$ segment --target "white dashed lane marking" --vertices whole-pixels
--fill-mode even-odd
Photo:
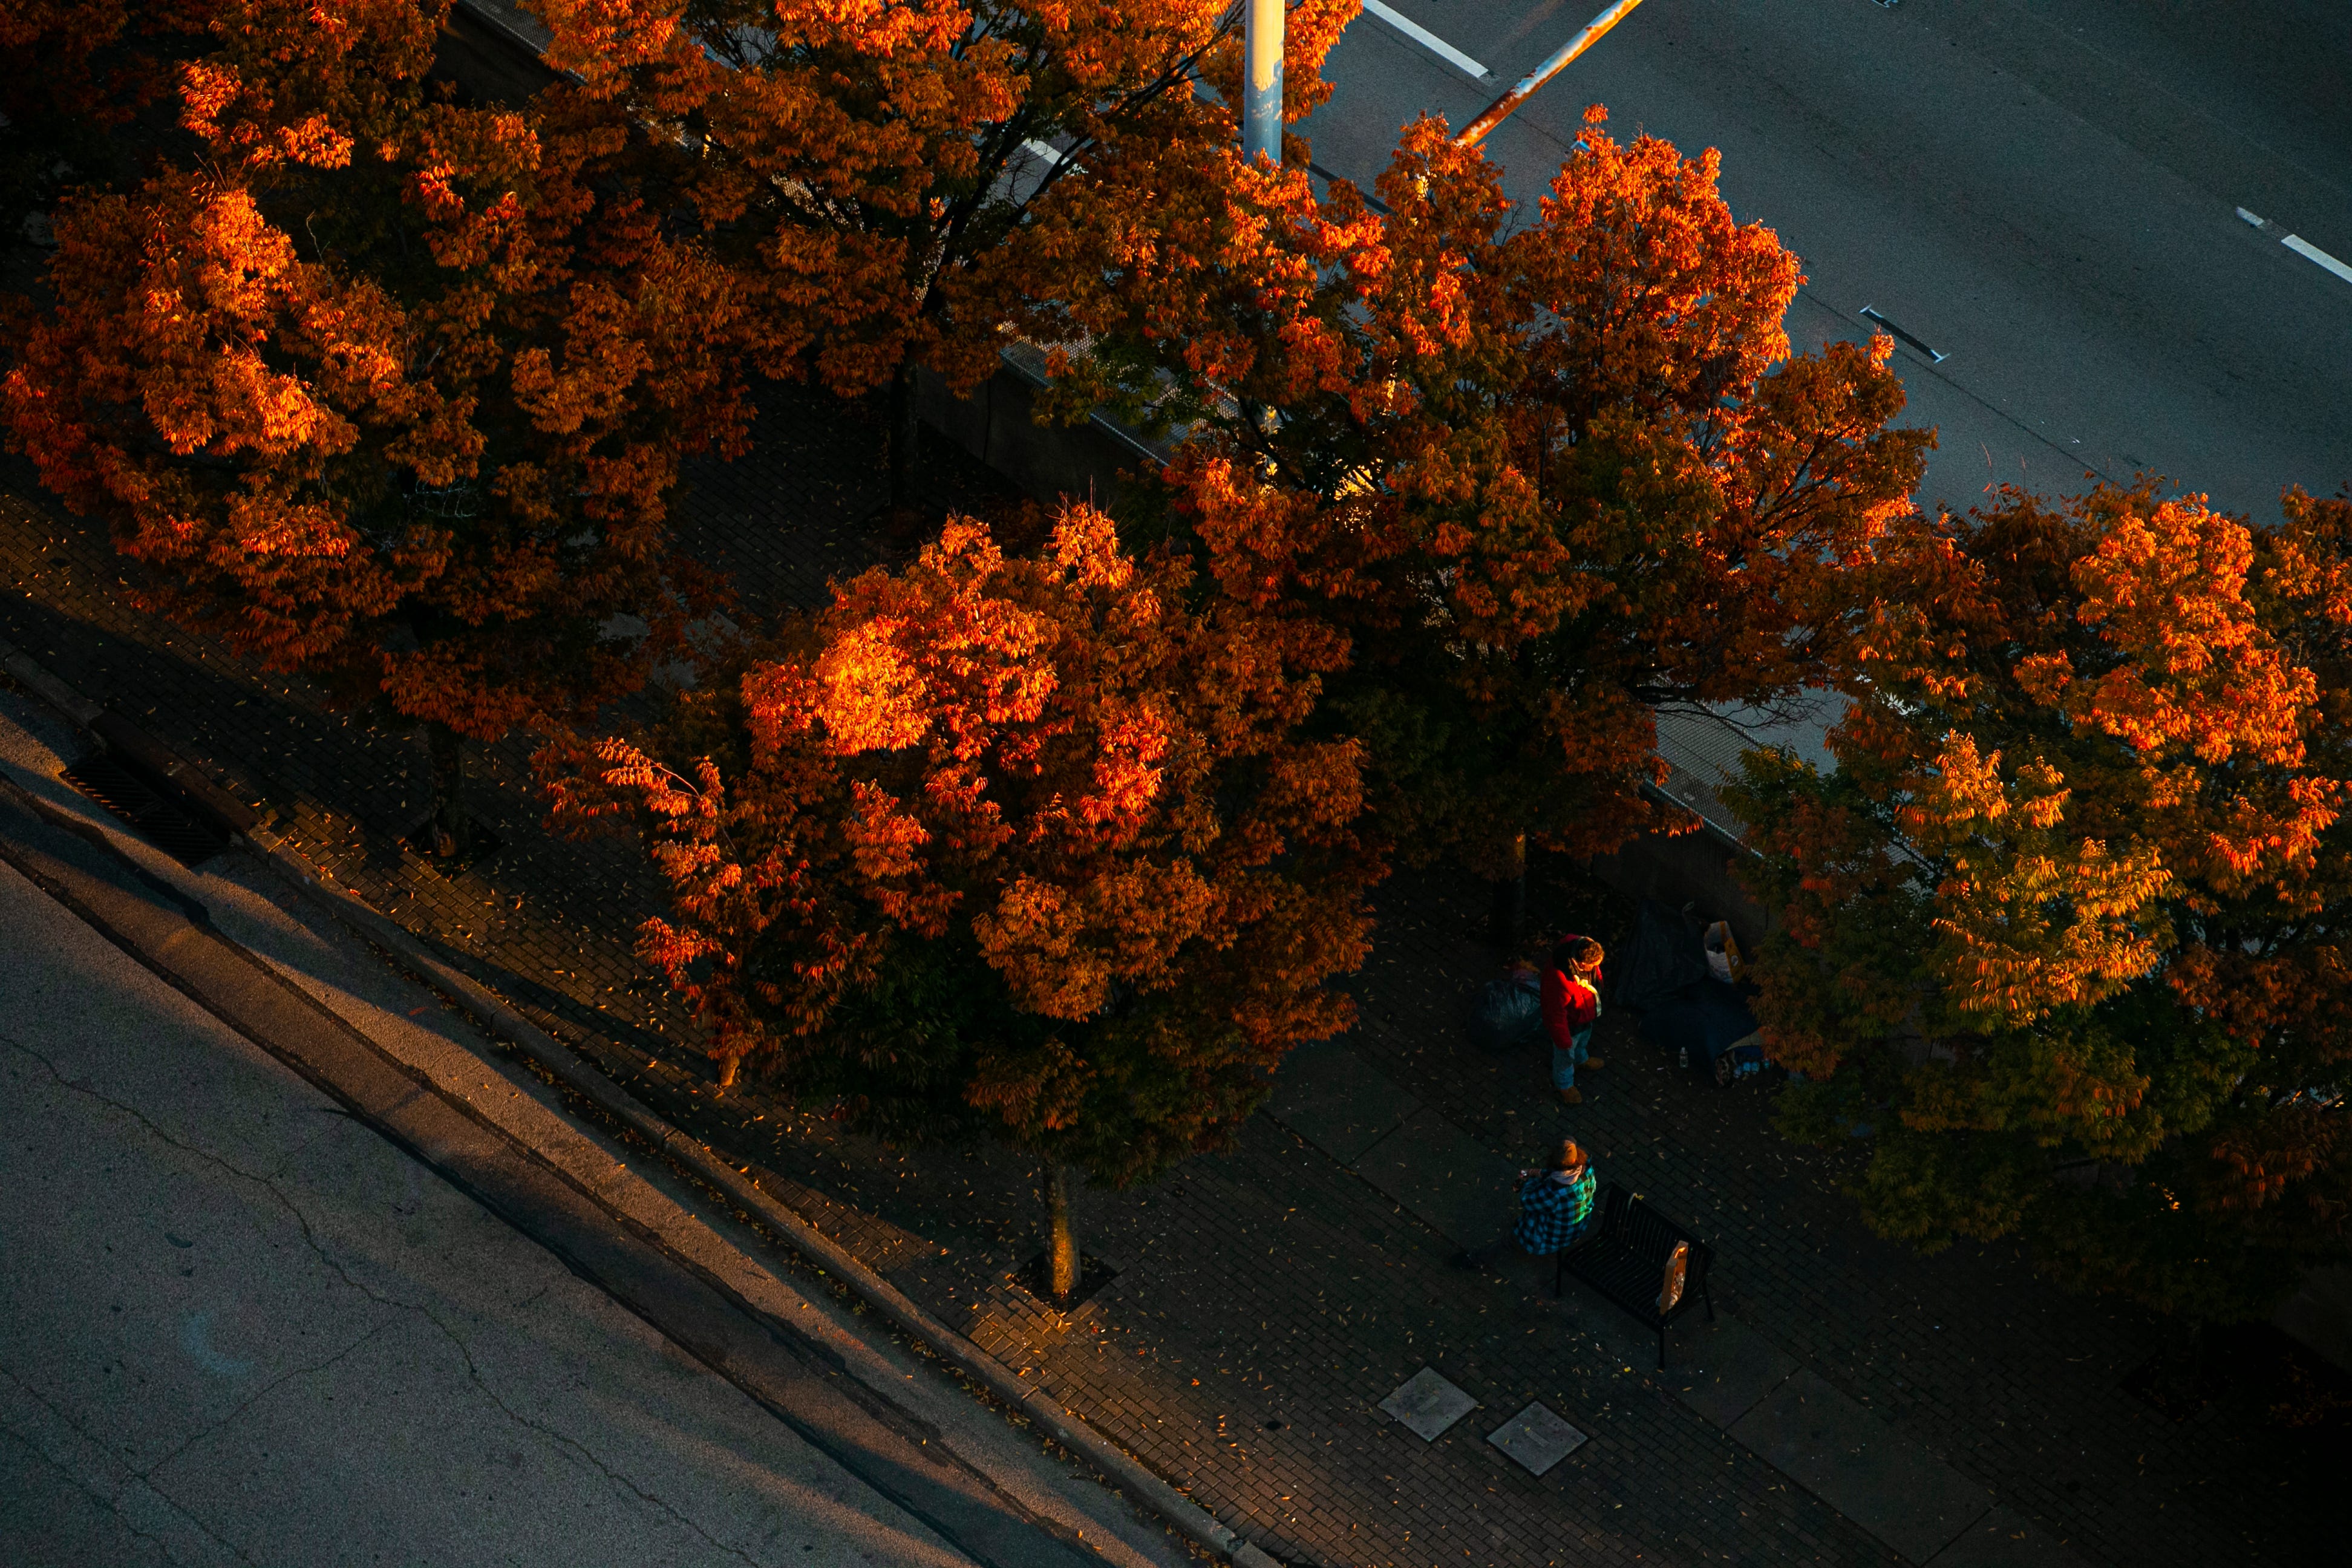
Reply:
[[[2280,225],[2262,217],[2241,206],[2235,209],[2238,217],[2268,237],[2277,239],[2284,247],[2328,271],[2347,283],[2352,283],[2352,267],[2294,234],[2285,232]]]
[[[1364,0],[1363,9],[1388,24],[1475,78],[1485,79],[1491,75],[1484,65],[1380,0]]]

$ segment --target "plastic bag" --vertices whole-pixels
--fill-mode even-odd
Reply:
[[[1498,1052],[1533,1042],[1540,1037],[1542,1026],[1540,982],[1534,971],[1522,968],[1485,986],[1475,1009],[1472,1026],[1473,1037],[1486,1049]]]
[[[1662,1278],[1662,1288],[1657,1300],[1657,1310],[1661,1318],[1669,1313],[1680,1303],[1685,1290],[1689,1248],[1688,1241],[1677,1241],[1664,1268]]]
[[[1704,940],[1706,958],[1710,972],[1715,979],[1729,984],[1736,979],[1743,963],[1742,955],[1727,921],[1718,921],[1707,927]]]

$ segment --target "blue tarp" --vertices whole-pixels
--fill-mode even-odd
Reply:
[[[1608,1005],[1643,1011],[1662,1005],[1709,973],[1704,954],[1704,925],[1694,918],[1651,900],[1643,900],[1638,910],[1634,932],[1621,952],[1611,952],[1604,968]]]

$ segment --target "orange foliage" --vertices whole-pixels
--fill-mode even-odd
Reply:
[[[1265,1093],[1269,1071],[1287,1046],[1345,1028],[1351,1008],[1325,984],[1361,962],[1370,931],[1361,892],[1380,868],[1353,836],[1360,804],[1355,747],[1297,735],[1318,694],[1318,672],[1275,626],[1222,603],[1193,611],[1191,570],[1175,557],[1129,558],[1100,512],[1073,507],[1038,558],[1006,558],[981,523],[956,520],[912,566],[837,585],[831,608],[790,630],[728,690],[690,699],[679,731],[652,750],[608,740],[557,791],[562,816],[641,812],[676,913],[646,924],[643,949],[710,1025],[722,1060],[766,1055],[791,1088],[884,1132],[920,1138],[979,1119],[1012,1142],[1121,1182],[1224,1139]],[[943,996],[876,1019],[874,996],[903,993],[908,974],[947,974]],[[900,1109],[920,1062],[940,1101],[919,1117]]]
[[[201,170],[166,169],[131,194],[85,195],[60,210],[50,312],[26,321],[1,395],[11,435],[68,505],[109,519],[121,549],[145,567],[154,604],[277,668],[312,672],[349,697],[485,740],[537,719],[577,714],[635,684],[707,595],[664,562],[666,498],[683,452],[740,441],[745,413],[725,344],[735,309],[727,275],[697,250],[663,237],[651,214],[604,173],[626,140],[560,92],[525,115],[427,105],[419,88],[442,10],[403,0],[228,0],[213,26],[219,47],[184,72],[184,121],[211,150]]]
[[[1759,955],[1769,1037],[1778,1057],[1821,1079],[1792,1100],[1801,1118],[1867,1091],[1895,1103],[1864,1194],[1887,1229],[1923,1239],[2027,1229],[2075,1277],[2195,1313],[2257,1311],[2301,1263],[2344,1250],[2352,1172],[2339,1157],[2343,1076],[2352,1046],[2343,1021],[2352,853],[2343,810],[2352,781],[2352,504],[2288,494],[2286,526],[2266,531],[2145,484],[2050,502],[2013,491],[1971,518],[1910,519],[1883,539],[1864,576],[1870,601],[1844,650],[1850,712],[1831,737],[1841,770],[1824,781],[1785,761],[1758,760],[1741,803],[1764,858],[1759,884],[1783,913],[1783,938]],[[2053,1176],[2070,1160],[2137,1172],[2137,1179],[2085,1187]],[[1989,1183],[2010,1196],[1990,1208],[1979,1202]]]
[[[1286,604],[1351,639],[1354,670],[1335,685],[1335,714],[1370,743],[1379,812],[1395,840],[1500,872],[1522,833],[1578,854],[1608,851],[1644,827],[1689,820],[1645,801],[1640,786],[1657,776],[1653,711],[1661,702],[1769,699],[1825,677],[1822,631],[1843,613],[1843,574],[1905,505],[1929,435],[1885,428],[1903,401],[1882,346],[1791,355],[1780,322],[1798,283],[1797,263],[1760,225],[1738,226],[1717,193],[1714,154],[1690,161],[1654,138],[1616,142],[1597,110],[1532,223],[1513,228],[1496,168],[1430,120],[1414,125],[1379,186],[1385,219],[1341,184],[1318,205],[1302,178],[1267,175],[1219,199],[1188,187],[1162,204],[1129,203],[1116,264],[1071,293],[1070,313],[1106,342],[1150,344],[1157,369],[1175,371],[1213,434],[1182,452],[1168,478],[1224,593],[1246,604]],[[1100,396],[1117,368],[1073,384]]]
[[[682,9],[670,0],[546,0],[538,7],[555,35],[550,58],[652,129],[672,151],[659,175],[758,290],[761,363],[775,375],[812,369],[825,384],[851,395],[891,384],[902,421],[911,420],[911,371],[927,366],[965,388],[993,370],[1007,322],[1026,328],[1070,269],[1094,267],[1107,237],[1097,224],[1079,234],[1059,212],[1077,192],[1105,183],[1133,192],[1146,168],[1236,168],[1234,119],[1223,103],[1238,78],[1238,15],[1223,0],[1086,0],[1041,7],[999,0],[926,0],[847,6],[816,0],[710,0]],[[1317,68],[1355,7],[1354,0],[1307,0],[1291,16],[1286,81],[1294,117],[1327,96]],[[1051,248],[1023,243],[1025,229],[1052,221],[1064,243]]]

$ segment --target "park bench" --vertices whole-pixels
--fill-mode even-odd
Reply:
[[[1658,1369],[1665,1367],[1665,1329],[1696,1300],[1705,1301],[1707,1320],[1714,1321],[1707,1283],[1712,1248],[1613,1182],[1601,1194],[1599,1219],[1583,1241],[1557,1256],[1554,1295],[1562,1294],[1565,1275],[1573,1275],[1654,1331],[1658,1340]],[[1678,1244],[1687,1244],[1684,1283],[1678,1300],[1661,1311],[1667,1265]]]

